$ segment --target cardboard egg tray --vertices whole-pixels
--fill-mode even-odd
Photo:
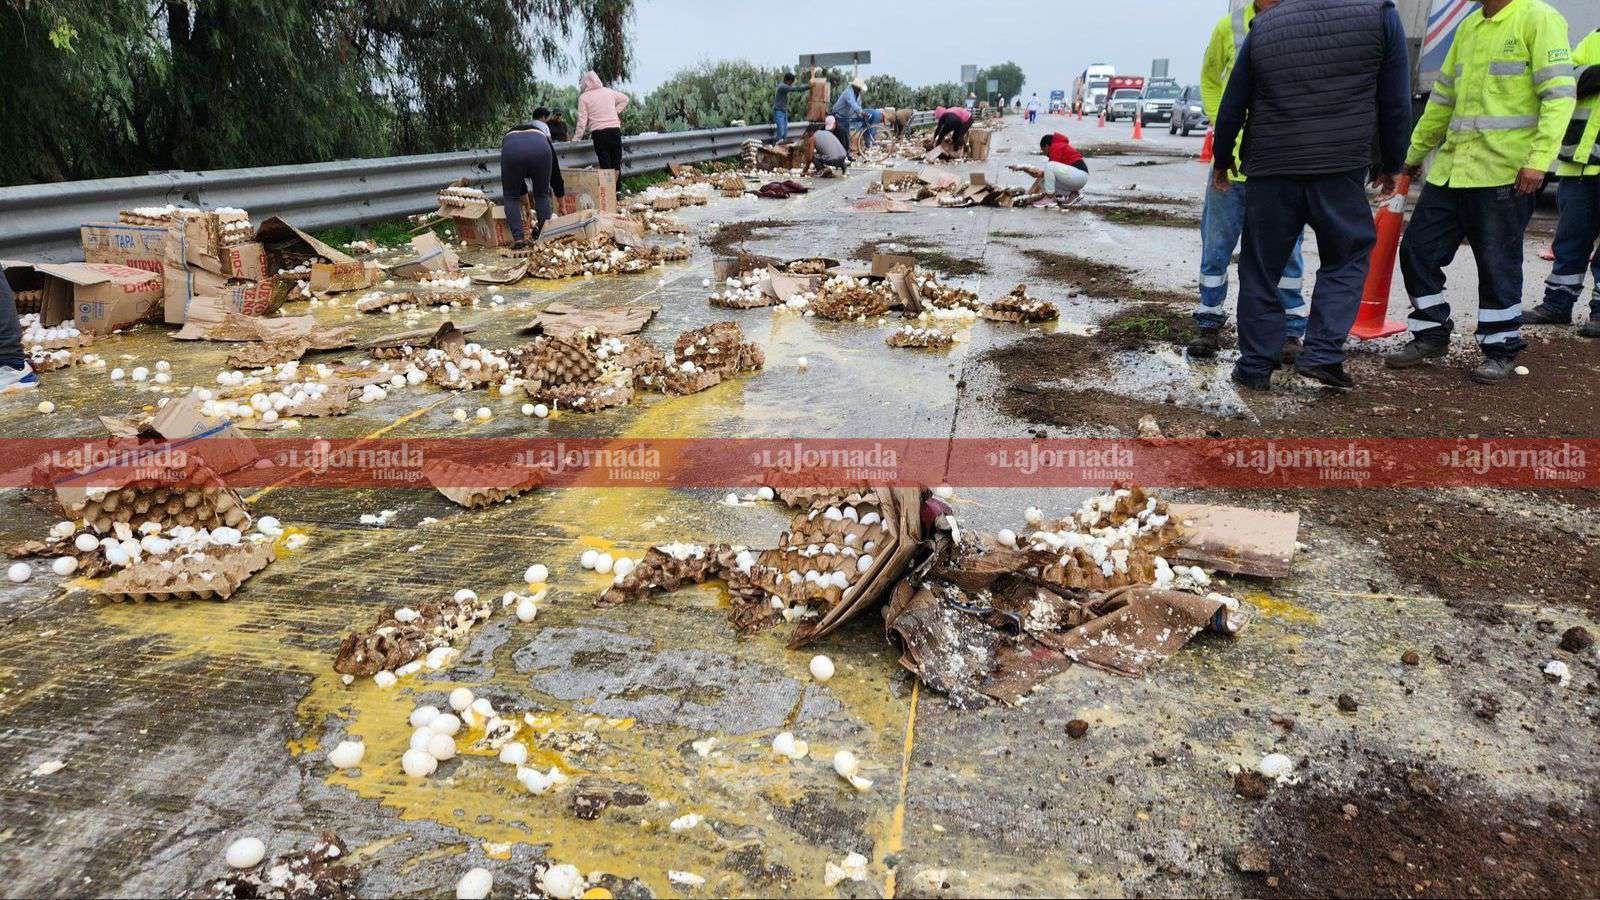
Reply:
[[[891,347],[902,348],[933,349],[946,349],[955,343],[955,335],[936,328],[917,328],[913,326],[906,326],[890,333],[886,339],[886,344]]]
[[[14,295],[18,314],[22,315],[40,312],[44,299],[45,291],[41,289],[16,291]]]
[[[128,566],[102,581],[95,589],[98,600],[131,602],[187,600],[227,600],[251,577],[275,560],[276,552],[271,542],[264,541],[232,547],[213,547],[172,558],[148,558]]]
[[[448,460],[431,461],[424,466],[424,475],[439,492],[454,503],[469,509],[476,509],[509,500],[533,490],[544,481],[543,471],[517,466],[471,466]]]
[[[430,650],[450,644],[467,634],[473,626],[489,617],[493,608],[490,602],[482,599],[461,601],[446,599],[409,606],[420,615],[410,622],[402,623],[394,617],[400,607],[390,606],[380,613],[376,624],[362,632],[352,632],[345,637],[333,663],[334,670],[342,674],[369,676],[385,670],[392,671],[426,655]]]
[[[1054,321],[1059,318],[1059,311],[1053,303],[1029,297],[1026,292],[1026,286],[1019,284],[1008,294],[980,308],[979,315],[983,318],[995,321],[1018,323],[1032,323]]]

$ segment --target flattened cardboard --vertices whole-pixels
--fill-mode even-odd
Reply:
[[[445,272],[454,273],[459,271],[460,263],[459,256],[430,231],[412,238],[410,242],[417,258],[399,264],[389,269],[390,274],[408,278],[431,272]]]
[[[591,242],[597,240],[602,231],[601,216],[593,210],[586,209],[566,214],[558,215],[548,220],[539,238],[532,243],[540,244],[571,236],[579,236]]]
[[[35,271],[70,285],[70,306],[66,314],[50,325],[71,317],[79,329],[92,334],[106,334],[118,328],[154,318],[161,305],[162,277],[155,272],[109,263],[36,264]],[[59,304],[60,292],[53,297],[48,294],[46,302]],[[52,314],[59,313],[59,308],[52,308]],[[49,323],[52,317],[41,317]]]
[[[875,254],[871,260],[870,274],[874,276],[885,277],[898,268],[914,270],[917,263],[915,256],[891,254]]]
[[[255,448],[230,421],[211,419],[201,414],[199,402],[192,397],[172,398],[154,414],[148,428],[161,437],[183,447],[186,452],[194,454],[208,468],[220,476],[236,471],[254,463],[260,457]]]
[[[530,264],[529,260],[521,259],[485,272],[476,272],[470,276],[473,282],[481,284],[494,284],[498,285],[511,284],[521,280],[525,277]]]
[[[558,199],[558,213],[566,215],[585,210],[613,213],[618,212],[617,195],[617,171],[608,169],[569,169],[562,167],[560,172],[565,188],[565,195]]]
[[[653,318],[661,307],[653,305],[626,305],[595,308],[584,308],[558,302],[552,304],[540,313],[525,327],[524,331],[538,329],[553,336],[564,337],[592,327],[599,333],[620,336],[639,333]]]
[[[1174,518],[1184,523],[1185,536],[1176,555],[1178,560],[1230,573],[1270,578],[1287,577],[1291,571],[1299,523],[1299,514],[1228,506],[1183,504],[1173,503],[1170,508]]]
[[[244,341],[266,341],[305,338],[311,336],[316,327],[316,320],[313,316],[267,317],[246,316],[228,309],[216,309],[208,307],[204,311],[205,315],[192,318],[186,325],[172,336],[177,340]]]
[[[288,252],[302,257],[316,255],[334,263],[356,262],[353,258],[275,216],[265,220],[257,227],[257,240],[263,244],[270,254],[280,255]],[[274,269],[284,267],[274,265]]]

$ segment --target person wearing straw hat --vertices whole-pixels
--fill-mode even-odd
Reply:
[[[840,94],[834,103],[831,111],[835,121],[834,132],[848,153],[851,143],[850,136],[851,126],[854,121],[865,117],[862,98],[866,90],[866,83],[858,75]]]

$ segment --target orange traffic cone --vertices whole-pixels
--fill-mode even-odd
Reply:
[[[1203,142],[1202,149],[1199,156],[1198,161],[1202,163],[1209,163],[1213,161],[1214,155],[1214,131],[1208,130]]]
[[[1370,258],[1369,273],[1365,283],[1357,320],[1350,333],[1360,339],[1369,340],[1399,333],[1407,329],[1403,323],[1387,319],[1389,296],[1404,219],[1404,213],[1410,186],[1410,178],[1403,175],[1397,180],[1395,196],[1376,211],[1374,219],[1377,232],[1377,239]]]
[[[1099,127],[1103,128],[1106,127],[1106,115],[1104,109],[1102,109],[1099,116]]]
[[[1142,114],[1136,113],[1134,117],[1132,140],[1143,140],[1142,121]]]

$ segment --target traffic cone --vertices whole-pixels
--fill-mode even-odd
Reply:
[[[1099,116],[1099,127],[1103,128],[1106,127],[1106,115],[1104,109],[1102,109]]]
[[[1136,112],[1133,122],[1133,129],[1132,140],[1143,140],[1142,121],[1142,114]]]
[[[1389,296],[1404,220],[1404,213],[1410,186],[1410,178],[1403,175],[1397,180],[1395,196],[1376,211],[1374,219],[1377,237],[1370,259],[1369,272],[1364,287],[1357,320],[1351,331],[1352,335],[1363,340],[1370,340],[1406,331],[1405,324],[1386,318]]]
[[[1214,132],[1209,129],[1204,139],[1198,161],[1202,163],[1209,163],[1213,161],[1214,155]]]

